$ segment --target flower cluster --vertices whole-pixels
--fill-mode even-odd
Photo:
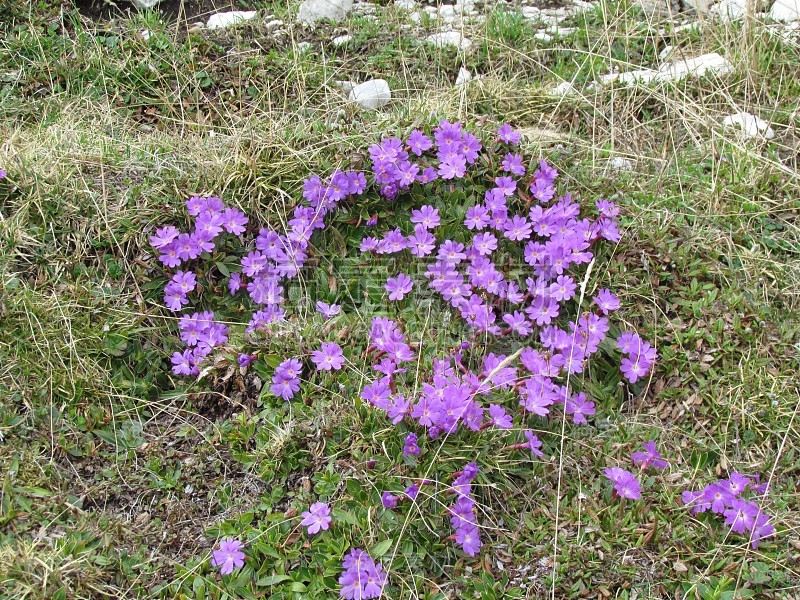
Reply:
[[[456,478],[452,485],[452,489],[457,498],[455,504],[449,508],[450,521],[455,531],[454,539],[468,556],[475,556],[479,551],[482,545],[475,510],[476,503],[471,495],[472,489],[472,480],[478,475],[478,465],[473,462],[468,464]]]
[[[179,375],[198,375],[200,362],[217,346],[224,344],[228,341],[228,329],[225,324],[214,321],[214,313],[210,311],[182,316],[179,321],[180,337],[188,348],[182,352],[175,351],[171,359],[173,372]]]
[[[339,595],[347,600],[364,600],[380,597],[387,582],[387,577],[380,564],[375,562],[367,553],[360,549],[354,548],[344,558],[342,566],[344,571],[339,578],[339,583],[342,587]]]
[[[635,475],[629,471],[616,467],[605,468],[604,476],[614,484],[614,492],[618,497],[636,500],[641,499],[641,484]],[[658,469],[666,469],[668,464],[656,447],[655,442],[651,440],[643,444],[644,452],[632,452],[631,461],[643,471],[650,467]]]
[[[270,391],[276,396],[287,400],[291,399],[300,387],[300,376],[302,373],[302,364],[297,358],[292,358],[283,361],[275,370]]]
[[[195,218],[191,234],[170,226],[158,229],[150,241],[165,266],[175,270],[165,287],[164,301],[170,311],[183,311],[197,290],[217,287],[209,278],[214,269],[191,270],[183,264],[199,258],[219,266],[216,253],[230,242],[243,248],[236,267],[221,269],[231,295],[243,294],[255,308],[246,330],[251,333],[286,318],[285,280],[297,277],[307,261],[311,236],[340,203],[375,188],[380,196],[394,201],[403,193],[430,184],[433,199],[469,187],[469,204],[456,220],[448,211],[426,204],[412,210],[408,222],[362,239],[359,250],[368,256],[409,255],[423,267],[418,282],[407,272],[396,272],[384,284],[390,302],[399,302],[413,292],[438,297],[466,331],[465,338],[433,358],[408,340],[398,320],[374,316],[369,327],[367,357],[377,375],[364,383],[360,397],[382,411],[393,424],[420,428],[404,435],[403,456],[409,459],[426,451],[419,438],[441,439],[465,430],[477,433],[490,429],[504,437],[521,430],[525,441],[504,447],[543,457],[543,445],[530,423],[561,414],[580,426],[596,413],[595,404],[585,393],[571,388],[611,329],[611,315],[620,308],[620,301],[609,289],[601,289],[583,306],[587,281],[580,269],[589,270],[600,241],[619,241],[618,208],[612,201],[598,200],[589,217],[569,194],[557,194],[558,171],[544,160],[530,161],[517,148],[522,136],[504,124],[488,147],[461,124],[441,121],[430,137],[418,129],[404,141],[394,136],[370,146],[371,181],[362,173],[336,170],[327,180],[312,175],[302,183],[304,203],[296,207],[283,233],[262,227],[252,245],[243,242],[249,219],[239,210],[225,207],[220,199],[193,197],[187,203],[188,214]],[[216,347],[228,342],[228,329],[210,311],[181,317],[180,330],[187,349],[172,356],[174,373],[197,376],[201,361]],[[475,556],[482,546],[471,488],[479,467],[470,462],[451,485],[457,501],[448,511],[456,542],[468,556]],[[345,559],[341,595],[347,598],[379,597],[388,577],[362,550],[353,549]],[[634,333],[623,333],[616,342],[623,354],[622,373],[632,383],[645,376],[656,358],[656,351]],[[303,357],[285,359],[273,372],[270,393],[289,401],[300,390]],[[346,361],[340,345],[324,341],[308,358],[318,372],[341,370]],[[312,535],[330,526],[330,506],[317,501],[303,514],[302,524]],[[634,475],[617,467],[607,471],[621,497],[638,498],[642,491]],[[325,320],[338,316],[341,306],[320,301],[315,307]],[[661,459],[654,446],[636,464],[658,467]],[[385,508],[394,509],[404,498],[385,491],[381,499]],[[420,488],[416,483],[405,489],[405,498],[415,502]],[[258,354],[240,353],[238,362],[244,369]],[[409,362],[416,362],[414,377],[403,375]],[[514,269],[513,260],[525,261],[522,269]],[[376,226],[377,216],[369,218],[368,226]]]
[[[637,500],[641,498],[641,484],[633,473],[618,467],[610,467],[605,470],[605,477],[609,479],[614,485],[614,492],[621,498],[627,498],[633,500]]]
[[[327,182],[313,176],[305,182],[303,196],[308,204],[296,206],[288,223],[287,234],[280,234],[268,228],[260,229],[254,244],[255,248],[240,259],[240,271],[229,273],[227,287],[232,296],[245,289],[256,308],[247,327],[247,332],[252,332],[284,318],[282,279],[296,277],[306,261],[308,244],[314,231],[323,227],[325,217],[334,210],[342,199],[363,193],[366,188],[366,179],[362,173],[337,171]],[[238,209],[226,207],[220,198],[192,196],[186,203],[188,214],[194,218],[194,229],[190,232],[183,232],[171,225],[160,228],[150,238],[150,245],[160,252],[159,260],[167,267],[174,268],[199,258],[209,258],[214,251],[224,245],[219,237],[226,233],[235,238],[241,247],[248,222],[247,216]],[[171,312],[179,312],[189,304],[189,296],[198,286],[197,274],[191,270],[177,270],[165,287],[164,303]],[[173,356],[173,372],[180,375],[197,375],[199,361],[208,354],[206,350],[226,341],[206,344],[198,349],[184,351]],[[320,303],[320,309],[327,318],[337,315],[341,307]],[[276,387],[283,398],[291,397],[294,379]]]
[[[623,374],[631,383],[635,383],[639,379],[643,377],[650,369],[657,357],[656,351],[651,347],[649,343],[642,340],[637,333],[629,332],[621,334],[617,339],[617,347],[627,356],[621,360],[620,367]]]
[[[372,173],[382,195],[390,200],[396,198],[401,191],[410,188],[414,183],[427,184],[439,178],[446,180],[463,177],[466,171],[467,165],[473,164],[478,158],[482,145],[478,138],[464,130],[461,124],[442,121],[434,132],[436,161],[424,159],[417,162],[409,160],[411,153],[419,157],[434,148],[434,141],[418,129],[412,132],[405,145],[399,138],[391,137],[369,147],[369,153],[372,163]]]
[[[763,497],[768,491],[768,483],[759,484],[758,474],[750,477],[734,472],[726,479],[721,479],[698,491],[687,490],[682,493],[682,501],[689,507],[692,515],[708,511],[725,516],[725,523],[733,532],[748,536],[753,548],[757,548],[761,540],[772,536],[775,530],[770,521],[770,517],[762,511],[758,503],[745,497],[746,490],[751,497]]]

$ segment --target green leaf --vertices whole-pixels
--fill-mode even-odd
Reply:
[[[393,544],[393,540],[391,538],[383,541],[374,546],[369,553],[372,558],[379,558],[386,554]]]
[[[276,574],[259,578],[256,585],[263,586],[272,586],[281,583],[290,579],[290,576],[286,574]]]

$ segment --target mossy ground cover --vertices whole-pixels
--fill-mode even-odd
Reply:
[[[153,12],[93,21],[67,5],[43,2],[0,9],[0,167],[9,173],[0,183],[0,394],[0,465],[0,594],[8,598],[201,597],[334,597],[343,554],[361,546],[385,565],[395,597],[453,598],[572,597],[790,597],[800,586],[797,483],[800,266],[797,99],[800,95],[798,43],[761,24],[703,24],[692,31],[654,22],[633,6],[609,2],[575,20],[576,32],[545,44],[514,10],[489,10],[487,21],[469,30],[475,46],[464,56],[418,43],[435,24],[412,25],[394,6],[377,6],[376,19],[277,32],[255,23],[215,33],[176,26]],[[378,310],[390,310],[403,322],[418,322],[417,339],[445,345],[450,334],[433,306],[388,305],[381,284],[398,265],[347,272],[339,259],[357,247],[372,212],[389,224],[411,209],[370,200],[346,207],[314,240],[315,264],[297,286],[305,311],[249,371],[223,370],[193,384],[169,372],[169,357],[178,347],[176,320],[160,303],[165,276],[147,239],[157,226],[186,221],[183,203],[191,194],[215,195],[247,212],[254,224],[280,226],[299,200],[302,179],[338,168],[368,169],[367,147],[387,135],[400,135],[445,118],[463,121],[478,132],[509,122],[529,134],[524,151],[547,158],[561,171],[563,184],[587,207],[602,196],[620,204],[622,239],[599,254],[593,277],[621,297],[623,322],[657,347],[660,357],[650,378],[632,387],[610,376],[590,380],[599,411],[588,427],[550,427],[547,460],[487,452],[471,437],[441,447],[430,476],[441,479],[481,455],[480,504],[487,543],[478,559],[466,558],[422,513],[392,513],[381,508],[380,492],[401,487],[417,470],[402,460],[402,437],[385,418],[358,400],[363,372],[311,377],[291,404],[275,399],[263,385],[286,353],[310,354],[322,339],[335,340],[363,359],[358,333]],[[756,550],[709,515],[690,516],[679,495],[734,472],[759,473],[773,485],[765,505],[778,531]],[[655,67],[666,43],[694,55],[717,50],[733,62],[734,73],[652,86],[598,88],[590,83],[611,68]],[[602,469],[623,463],[647,439],[655,439],[671,467],[645,480],[646,500],[621,504],[613,499]],[[362,112],[346,102],[335,81],[389,80],[396,99],[379,112]],[[253,563],[232,577],[222,579],[207,559],[218,538],[246,538]],[[745,142],[720,126],[721,117],[742,108],[771,121],[775,139]],[[321,496],[335,508],[333,529],[311,539],[302,532],[296,515]],[[347,315],[327,323],[312,312],[315,300],[344,301]],[[251,6],[292,23],[285,3],[255,3]],[[577,95],[556,98],[546,90],[564,80],[575,83]],[[452,84],[461,65],[483,78],[456,89]],[[336,48],[329,39],[347,30],[354,39]],[[631,160],[632,170],[611,169],[614,156]]]

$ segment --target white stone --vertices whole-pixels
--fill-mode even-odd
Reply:
[[[409,20],[417,24],[421,22],[421,16],[419,12],[417,11],[413,11],[409,16]]]
[[[338,47],[346,44],[353,39],[351,35],[342,35],[332,39],[332,44]]]
[[[471,40],[462,36],[460,32],[454,31],[442,32],[431,35],[425,38],[425,41],[432,44],[438,48],[453,47],[457,48],[463,51],[467,50],[472,44]]]
[[[543,31],[538,32],[533,35],[535,39],[542,42],[547,43],[551,42],[553,40],[553,36]]]
[[[463,67],[461,67],[455,82],[455,86],[462,86],[469,82],[472,78],[470,71]]]
[[[297,43],[297,49],[299,53],[303,53],[310,50],[312,47],[312,43],[306,41],[302,41]]]
[[[658,57],[661,62],[667,61],[672,55],[675,47],[671,45],[668,45],[660,52]]]
[[[775,135],[774,131],[768,123],[760,118],[748,112],[740,112],[728,116],[723,119],[723,125],[727,127],[738,127],[743,136],[750,139],[764,136],[765,139],[773,139]]]
[[[779,21],[800,21],[800,0],[776,0],[769,12],[769,16],[774,20]]]
[[[391,92],[388,83],[382,79],[377,79],[365,82],[356,86],[350,91],[349,100],[357,103],[362,107],[368,109],[377,109],[387,104],[391,99]]]
[[[664,64],[658,70],[646,69],[637,70],[620,73],[611,73],[603,76],[600,80],[605,85],[616,82],[625,84],[637,82],[641,83],[678,81],[690,76],[698,77],[709,74],[724,75],[733,71],[733,66],[723,57],[715,52],[694,58]]]
[[[552,35],[556,35],[563,38],[564,37],[571,35],[577,31],[577,28],[566,27],[562,27],[558,25],[547,27],[546,32]]]
[[[577,92],[571,82],[567,81],[564,81],[559,84],[550,90],[550,94],[557,96],[571,96]]]
[[[634,167],[632,162],[626,158],[615,156],[610,159],[609,164],[610,168],[615,171],[633,171]]]
[[[206,23],[206,27],[210,29],[221,29],[256,18],[257,14],[257,11],[230,11],[211,15]]]
[[[456,8],[464,14],[473,14],[477,12],[476,5],[478,0],[456,0]]]
[[[709,53],[698,57],[672,63],[660,69],[669,79],[676,80],[682,79],[687,76],[692,76],[699,77],[709,74],[724,75],[733,72],[734,68],[730,62],[718,53]]]
[[[716,15],[723,21],[732,21],[744,18],[746,11],[747,0],[721,0],[720,2],[712,6],[709,10],[709,14]]]
[[[343,91],[349,94],[356,85],[354,82],[346,80],[334,80],[333,85],[337,87]]]
[[[146,41],[147,41],[151,38],[152,34],[151,30],[145,29],[140,31],[140,36]]]
[[[442,5],[438,11],[438,15],[440,19],[447,23],[451,23],[457,19],[459,15],[458,14],[455,7],[451,5]]]
[[[320,21],[326,19],[335,22],[344,20],[353,8],[353,0],[304,0],[301,4],[298,11],[297,21],[303,24],[312,25]]]
[[[161,2],[161,0],[131,0],[131,3],[136,7],[140,9],[148,9],[152,8]]]
[[[539,19],[541,15],[541,10],[537,7],[530,6],[526,6],[522,8],[522,14],[524,18],[534,20]]]
[[[265,27],[267,28],[271,28],[280,27],[284,26],[284,22],[281,20],[277,19],[273,19],[265,23]]]
[[[395,0],[394,3],[395,8],[399,9],[403,9],[407,10],[412,11],[416,8],[416,2],[413,0]]]

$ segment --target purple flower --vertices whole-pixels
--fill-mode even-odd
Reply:
[[[389,492],[387,491],[382,493],[381,499],[382,503],[385,508],[392,509],[396,507],[398,503],[398,498]]]
[[[506,123],[501,126],[498,130],[498,136],[501,141],[511,144],[519,144],[521,137],[520,133],[514,130],[510,125]]]
[[[518,154],[508,153],[505,156],[501,165],[503,170],[519,176],[525,175],[526,170],[523,161],[522,156]]]
[[[489,226],[491,221],[489,209],[480,203],[467,209],[464,224],[467,229],[472,230],[482,230]]]
[[[530,238],[532,231],[531,225],[525,217],[516,215],[510,219],[505,220],[504,227],[504,236],[509,239],[518,241]]]
[[[704,503],[708,504],[712,512],[719,514],[724,513],[725,509],[730,506],[736,497],[731,493],[729,488],[721,482],[716,482],[709,485],[702,490],[702,496]]]
[[[479,234],[474,237],[472,247],[482,256],[490,256],[493,251],[497,249],[497,238],[491,233],[486,233],[482,234]]]
[[[691,507],[690,510],[694,515],[709,510],[711,506],[705,499],[705,490],[695,491],[688,490],[683,492],[682,491],[681,499],[684,504]]]
[[[466,160],[463,156],[455,154],[448,157],[448,160],[440,162],[437,172],[442,179],[447,180],[463,177],[466,171]]]
[[[366,600],[380,597],[387,582],[387,577],[380,564],[376,564],[366,553],[359,549],[351,549],[349,554],[345,556],[342,564],[344,571],[338,580],[341,587],[340,596],[347,600]]]
[[[734,499],[729,510],[724,510],[725,524],[730,526],[732,531],[740,534],[744,534],[745,530],[752,530],[761,512],[757,504],[740,499]]]
[[[517,185],[516,181],[512,177],[508,176],[504,176],[495,178],[495,185],[498,190],[505,196],[511,196],[515,193]]]
[[[209,239],[212,239],[221,233],[223,229],[223,219],[221,215],[215,212],[205,211],[198,216],[195,223],[196,231],[200,233],[201,232],[209,237]]]
[[[332,318],[341,313],[341,306],[336,304],[328,304],[322,301],[318,301],[316,304],[316,309],[327,319]]]
[[[228,282],[228,288],[231,295],[235,295],[242,287],[241,274],[237,272],[235,272],[230,275]]]
[[[410,433],[405,437],[404,443],[403,456],[415,455],[419,455],[421,451],[420,447],[417,445],[418,437],[415,433]]]
[[[250,365],[255,358],[255,355],[246,354],[242,353],[238,355],[237,361],[240,367],[246,367]]]
[[[401,273],[395,278],[388,278],[385,288],[389,293],[389,301],[402,300],[406,294],[410,292],[413,286],[413,282],[408,275]]]
[[[291,358],[285,360],[275,369],[270,390],[274,395],[281,397],[285,400],[290,400],[299,389],[300,385],[300,376],[302,372],[302,363],[297,359]]]
[[[651,440],[643,444],[645,452],[634,452],[631,456],[634,464],[644,469],[651,466],[658,469],[667,469],[668,463],[657,450],[655,442]]]
[[[728,480],[723,482],[727,485],[734,497],[738,497],[752,481],[751,479],[739,473],[732,472]]]
[[[318,370],[340,370],[344,362],[344,357],[341,349],[339,345],[335,343],[326,343],[322,343],[321,350],[313,351],[311,358]]]
[[[539,449],[542,447],[542,443],[539,439],[537,435],[533,434],[533,432],[529,430],[525,430],[524,434],[527,440],[527,447],[534,455],[538,457],[543,457],[543,452]]]
[[[405,493],[407,497],[411,500],[415,500],[419,493],[419,487],[415,484],[411,484],[405,489]]]
[[[479,529],[474,526],[473,527],[465,526],[457,529],[455,536],[456,542],[461,546],[464,553],[471,557],[476,555],[482,546],[482,543],[480,539]]]
[[[0,179],[2,179],[6,177],[7,175],[7,171],[5,170],[0,169]]]
[[[583,424],[587,423],[586,416],[595,415],[595,404],[592,402],[587,400],[584,393],[581,392],[572,396],[566,400],[565,407],[565,413],[573,415],[574,424]]]
[[[512,426],[512,418],[501,406],[494,404],[490,404],[489,409],[489,414],[493,425],[501,429],[510,429]]]
[[[237,209],[233,208],[227,208],[222,214],[222,226],[227,232],[237,236],[244,233],[248,218],[244,213]]]
[[[328,504],[323,502],[316,502],[310,505],[309,510],[301,513],[302,520],[300,524],[306,528],[308,534],[312,535],[317,533],[321,530],[328,530],[332,521],[330,508]]]
[[[463,244],[449,240],[447,240],[441,244],[438,253],[438,258],[452,265],[458,264],[467,257],[463,251],[465,249]]]
[[[620,308],[620,302],[616,296],[607,289],[600,289],[596,297],[593,297],[593,302],[604,315],[608,315],[612,311],[616,310]]]
[[[433,142],[419,130],[414,130],[410,135],[408,141],[408,145],[410,149],[415,155],[419,156],[424,152],[428,150],[433,146]]]
[[[424,205],[418,210],[413,210],[410,219],[412,223],[423,225],[428,230],[436,228],[440,225],[440,217],[437,209],[428,205]]]
[[[215,567],[221,567],[220,572],[224,576],[232,573],[234,569],[244,566],[245,555],[241,550],[244,546],[243,542],[230,538],[220,541],[219,549],[212,551],[211,565]]]
[[[620,497],[636,500],[641,498],[641,485],[633,474],[627,471],[617,467],[612,467],[605,470],[605,477],[614,482],[614,489]]]
[[[173,226],[165,226],[167,227],[157,229],[155,235],[150,237],[150,242],[151,246],[157,249],[161,249],[168,245],[172,242],[177,239],[180,234],[179,230]]]
[[[769,516],[763,513],[760,513],[752,524],[750,537],[752,546],[755,550],[758,547],[760,540],[773,536],[775,530],[773,525],[769,523]]]

